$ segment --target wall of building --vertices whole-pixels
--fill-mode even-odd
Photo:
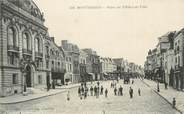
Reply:
[[[4,94],[0,96],[7,96],[16,93],[20,93],[24,90],[22,89],[23,81],[23,75],[20,69],[20,67],[25,68],[25,66],[24,65],[30,65],[36,69],[37,62],[36,59],[38,57],[36,53],[35,41],[36,37],[39,37],[40,43],[39,48],[40,46],[41,55],[38,56],[41,60],[40,62],[39,60],[39,65],[38,69],[42,71],[32,71],[32,84],[35,85],[34,87],[40,86],[45,87],[46,85],[46,75],[45,66],[44,62],[45,62],[43,47],[44,42],[43,38],[44,34],[47,34],[47,29],[43,24],[42,20],[38,19],[38,17],[35,17],[30,14],[22,9],[19,8],[13,4],[8,2],[9,1],[4,1],[3,8],[0,14],[2,18],[1,23],[1,28],[0,33],[1,37],[0,42],[2,47],[1,48],[1,63],[0,88],[0,93]],[[28,62],[27,58],[24,58],[23,49],[23,33],[25,33],[29,34],[30,42],[30,50],[31,52],[30,57],[30,61]],[[17,47],[11,47],[14,49],[10,49],[10,47],[8,40],[9,35],[8,32],[8,28],[10,28],[11,27],[14,29],[16,38],[17,38]],[[15,53],[16,53],[16,57],[12,57],[16,60],[14,60],[15,64],[13,65],[10,64],[10,57]],[[43,76],[42,77],[42,83],[38,84],[37,76],[39,75]],[[16,81],[17,80],[16,84],[12,84],[13,74],[17,74],[13,76],[16,77]],[[22,65],[20,65],[22,59],[25,63]],[[13,51],[17,48],[19,49],[15,52]]]
[[[2,22],[4,21],[0,20],[0,97],[2,92],[3,94],[2,89],[2,66],[1,68],[2,64],[2,51],[3,49],[2,45],[3,47],[2,40]],[[1,7],[2,1],[0,1],[0,17],[2,17],[2,8]]]

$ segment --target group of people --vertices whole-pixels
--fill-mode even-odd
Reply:
[[[90,87],[88,87],[86,83],[83,83],[79,86],[78,91],[78,95],[81,100],[84,99],[85,99],[89,96],[93,96],[97,98],[99,98],[100,95],[104,95],[106,99],[108,96],[108,89],[103,87],[103,85],[98,81],[96,84]],[[114,90],[114,95],[117,96],[122,96],[124,95],[123,88],[120,84],[119,88],[117,88],[117,84],[118,82],[113,81],[111,84],[111,88],[115,89]],[[130,87],[129,92],[130,98],[133,98],[133,93],[134,95],[133,88]],[[138,91],[138,95],[141,96],[141,91],[139,87]],[[134,82],[135,81],[132,81],[132,85]]]
[[[111,84],[111,88],[114,88],[114,95],[117,96],[118,95],[119,96],[123,96],[123,88],[120,84],[120,88],[119,86],[118,90],[116,86],[118,82],[113,81]],[[129,92],[130,98],[133,98],[133,88],[130,87]],[[141,96],[141,91],[139,87],[138,91],[138,95]],[[132,84],[134,84],[134,80],[132,80]]]
[[[119,96],[123,96],[123,89],[121,85],[117,90],[116,86],[114,89],[114,95],[117,96],[118,95]]]
[[[81,99],[85,99],[89,96],[96,96],[94,97],[99,98],[99,96],[104,94],[105,91],[105,97],[107,97],[108,91],[106,88],[104,92],[104,88],[102,84],[100,87],[100,82],[97,82],[97,85],[93,86],[92,85],[89,89],[86,84],[85,82],[84,84],[82,83],[81,85],[78,89],[78,94],[80,98]]]

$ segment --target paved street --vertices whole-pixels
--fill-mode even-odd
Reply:
[[[172,109],[172,108],[168,103],[155,93],[148,87],[139,80],[135,80],[135,84],[125,85],[123,83],[123,81],[119,81],[121,82],[116,86],[122,85],[123,86],[124,96],[114,96],[113,91],[114,90],[110,88],[110,81],[104,82],[102,83],[104,87],[104,88],[108,88],[109,91],[108,98],[103,97],[105,96],[99,96],[101,97],[97,99],[94,97],[89,97],[85,100],[80,100],[77,93],[77,88],[71,89],[70,88],[71,96],[71,100],[69,101],[66,100],[66,93],[64,93],[49,97],[33,101],[26,102],[13,105],[6,105],[0,106],[3,109],[0,109],[0,110],[7,111],[8,113],[16,114],[20,114],[20,112],[25,112],[21,114],[29,114],[33,113],[40,114],[49,114],[53,113],[62,114],[179,114],[176,110]],[[134,98],[130,100],[128,91],[130,86],[134,89]],[[142,96],[138,96],[137,92],[138,88],[141,88]]]

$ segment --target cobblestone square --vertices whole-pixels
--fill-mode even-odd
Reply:
[[[106,99],[104,95],[102,95],[98,98],[97,98],[93,96],[88,96],[86,100],[81,100],[78,96],[77,88],[69,89],[71,98],[70,101],[67,101],[67,92],[63,93],[53,96],[23,103],[21,103],[13,105],[4,105],[2,106],[4,111],[8,112],[8,114],[18,114],[21,112],[24,114],[32,114],[30,113],[39,114],[49,114],[53,113],[60,114],[180,114],[176,110],[172,108],[172,106],[159,96],[152,90],[138,79],[136,79],[134,84],[123,84],[123,83],[122,79],[117,85],[118,88],[122,84],[124,96],[114,96],[113,89],[114,88],[110,88],[110,83],[113,81],[109,81],[101,82],[101,85],[105,86],[104,87],[104,88],[108,88],[109,93],[108,94],[108,99],[107,97]],[[130,99],[129,94],[129,87],[132,87],[134,91],[134,95],[133,99]],[[142,89],[141,90],[141,96],[138,95],[138,88]],[[96,85],[96,83],[94,84],[92,85]]]

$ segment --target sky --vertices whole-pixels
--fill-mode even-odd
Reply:
[[[95,50],[100,56],[105,57],[119,58],[122,57],[126,59],[131,62],[135,62],[136,64],[143,65],[147,55],[148,50],[154,48],[158,42],[158,37],[163,35],[170,31],[177,31],[181,29],[184,25],[184,0],[34,0],[37,5],[43,13],[46,20],[45,25],[48,29],[49,35],[55,37],[55,40],[58,45],[61,45],[61,40],[67,40],[71,43],[77,44],[81,48],[91,48]],[[141,5],[145,8],[122,8],[122,6],[128,6],[134,6]],[[121,6],[121,8],[118,7]]]

